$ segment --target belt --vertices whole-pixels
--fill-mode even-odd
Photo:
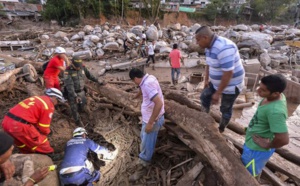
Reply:
[[[13,114],[9,112],[5,115],[7,116],[14,120],[22,123],[25,124],[30,125],[35,123],[33,123],[29,122],[17,116],[16,116]]]
[[[63,177],[66,178],[70,178],[77,175],[83,171],[84,169],[83,168],[78,171],[70,173],[63,174],[59,174]]]

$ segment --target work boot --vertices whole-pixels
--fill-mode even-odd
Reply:
[[[83,122],[79,119],[80,120],[75,121],[75,124],[79,127],[84,127],[84,126]]]
[[[138,180],[143,177],[143,176],[147,174],[147,168],[141,164],[140,163],[137,167],[135,172],[131,175],[130,174],[129,181],[132,182],[136,181]]]
[[[223,133],[225,129],[229,123],[230,119],[227,119],[221,118],[221,120],[219,124],[219,132],[222,133]]]

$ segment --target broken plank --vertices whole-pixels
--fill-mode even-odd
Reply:
[[[192,184],[197,176],[199,175],[204,166],[203,165],[200,161],[199,163],[198,163],[191,169],[181,178],[180,179],[177,183],[176,186],[182,186],[186,185],[184,186],[192,185]]]
[[[273,186],[286,186],[286,184],[279,178],[270,170],[266,167],[263,168],[263,173],[266,178],[271,182],[272,182]]]

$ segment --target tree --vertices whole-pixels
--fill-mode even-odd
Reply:
[[[252,0],[250,6],[254,9],[254,13],[260,18],[266,21],[273,21],[278,18],[278,16],[284,13],[284,11],[286,11],[290,3],[295,2],[295,0],[284,0],[286,1],[278,0]]]
[[[99,0],[47,0],[43,13],[43,17],[47,20],[55,19],[56,20],[60,23],[65,23],[71,20],[75,20],[77,19],[81,20],[86,17],[88,16],[99,17]]]
[[[229,13],[230,8],[229,4],[229,0],[212,0],[210,4],[207,5],[204,11],[205,15],[207,20],[212,21],[214,21],[214,25],[216,22],[217,15],[225,14],[223,15],[225,15]]]

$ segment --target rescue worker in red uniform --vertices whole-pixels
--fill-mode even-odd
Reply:
[[[61,47],[57,47],[55,50],[55,55],[49,62],[44,72],[43,76],[46,88],[48,89],[51,88],[56,88],[60,90],[61,90],[59,80],[59,75],[60,71],[65,71],[67,65],[68,67],[70,63],[66,55],[66,51],[65,49]]]
[[[9,111],[5,116],[2,123],[3,130],[9,134],[14,138],[14,142],[16,146],[20,149],[21,153],[32,153],[36,152],[44,154],[52,153],[53,149],[48,141],[47,136],[50,132],[50,125],[52,118],[53,113],[55,108],[53,107],[60,101],[64,101],[61,91],[55,88],[50,88],[45,91],[45,95],[41,96],[33,96],[26,99],[20,102],[15,106],[9,110]]]

